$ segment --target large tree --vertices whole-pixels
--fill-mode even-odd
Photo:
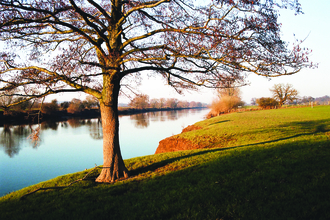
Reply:
[[[128,177],[128,171],[125,166],[120,151],[118,132],[119,127],[117,105],[123,78],[130,75],[146,72],[163,76],[167,83],[179,91],[197,86],[218,87],[227,82],[243,82],[247,72],[269,77],[292,74],[309,65],[307,58],[308,52],[303,50],[297,45],[291,48],[280,37],[280,25],[277,20],[280,9],[288,7],[301,14],[301,7],[297,0],[209,0],[196,2],[192,0],[0,0],[0,39],[7,47],[1,51],[0,90],[4,92],[18,87],[20,92],[12,95],[22,96],[24,101],[62,92],[84,92],[97,98],[100,104],[103,133],[103,148],[104,162],[102,171],[96,182],[112,182],[119,178]]]
[[[282,106],[285,102],[289,101],[293,102],[292,101],[296,100],[298,95],[298,91],[296,89],[295,90],[291,84],[287,84],[279,83],[281,84],[276,84],[269,90],[272,92],[273,96],[274,99],[278,101],[279,105]]]

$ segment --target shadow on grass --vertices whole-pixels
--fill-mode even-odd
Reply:
[[[60,192],[54,191],[40,193],[33,195],[28,201],[9,201],[0,205],[0,209],[5,211],[0,213],[0,219],[127,219],[286,219],[330,219],[330,213],[330,164],[328,160],[330,156],[329,139],[319,140],[315,138],[310,140],[300,139],[295,142],[281,142],[275,145],[266,145],[262,149],[255,145],[244,145],[252,147],[243,149],[239,146],[228,148],[203,150],[161,161],[133,172],[151,171],[182,159],[197,156],[204,157],[208,153],[214,153],[212,159],[205,157],[205,161],[197,168],[193,166],[164,175],[116,185],[104,184],[80,183],[87,184],[65,189]],[[235,148],[242,149],[228,154],[216,154],[222,151]]]
[[[219,124],[231,121],[232,120],[222,120],[224,121],[220,121],[213,123],[209,124],[208,126]]]
[[[322,120],[306,121],[301,121],[293,122],[283,125],[286,126],[292,126],[297,127],[301,129],[308,130],[312,131],[316,133],[321,132],[325,132],[330,131],[330,119],[326,120]]]
[[[242,149],[226,155],[216,154],[212,159],[205,162],[203,166],[191,167],[138,183],[136,187],[141,189],[140,193],[151,199],[145,204],[140,206],[148,209],[155,214],[154,218],[168,219],[161,216],[169,216],[169,219],[291,219],[330,219],[330,213],[330,168],[328,160],[330,153],[329,139],[312,139],[299,139],[294,142],[280,142],[270,146],[267,142],[228,148],[205,150],[187,155],[165,160],[147,168],[150,172],[175,161],[195,156],[202,156],[208,153],[216,153],[229,149]],[[295,135],[284,139],[296,138],[303,135]],[[260,148],[256,145],[266,145]],[[252,148],[242,148],[250,145]],[[281,140],[274,140],[271,144]],[[130,194],[128,189],[124,192]]]
[[[130,176],[136,176],[148,172],[153,172],[160,168],[161,168],[174,162],[183,159],[206,154],[213,152],[217,152],[232,149],[247,147],[251,147],[261,145],[269,144],[292,139],[298,138],[304,136],[314,135],[330,131],[330,120],[318,120],[316,121],[308,121],[300,122],[302,121],[287,123],[282,125],[278,128],[285,127],[294,127],[300,130],[309,131],[305,133],[302,133],[267,141],[263,141],[244,145],[228,147],[214,148],[207,150],[202,150],[198,152],[168,159],[163,160],[152,164],[148,166],[135,169],[130,171]],[[226,122],[231,120],[226,120],[210,124],[211,125]],[[218,145],[213,142],[211,146]]]

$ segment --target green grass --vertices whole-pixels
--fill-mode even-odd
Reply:
[[[308,135],[328,130],[330,130],[330,124],[329,120],[330,116],[330,106],[321,106],[317,108],[297,108],[259,111],[234,113],[225,115],[194,124],[204,129],[185,133],[178,136],[192,141],[195,144],[217,147],[229,147],[241,145],[258,144],[262,142],[273,142],[285,139],[293,139],[298,136]]]
[[[132,174],[132,178],[112,184],[98,184],[90,180],[83,181],[64,189],[40,191],[27,197],[23,200],[18,199],[24,194],[40,187],[65,185],[84,176],[88,171],[63,176],[23,189],[0,198],[0,219],[330,219],[330,106],[322,106],[313,108],[285,109],[236,113],[221,116],[197,123],[202,129],[181,134],[180,136],[213,148],[199,150],[175,152],[130,159],[125,162]],[[89,177],[95,177],[99,171],[94,170]]]

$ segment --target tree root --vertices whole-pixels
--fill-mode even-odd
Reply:
[[[42,190],[57,189],[61,189],[66,188],[77,182],[85,180],[88,175],[97,168],[101,167],[100,166],[96,166],[90,171],[82,178],[74,181],[65,186],[59,186],[49,187],[39,188],[35,190],[23,195],[20,199],[21,200],[26,199],[24,198],[38,191]]]

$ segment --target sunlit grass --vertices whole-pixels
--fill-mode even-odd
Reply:
[[[83,178],[89,170],[63,176],[23,189],[0,198],[0,219],[330,219],[330,106],[316,108],[286,109],[249,112],[229,114],[197,123],[204,129],[189,132],[179,135],[192,140],[203,141],[206,146],[221,147],[199,150],[174,152],[129,159],[125,162],[132,175],[130,179],[110,184],[98,184],[91,180],[78,182],[67,188],[56,190],[39,191],[20,200],[21,196],[39,187],[60,186],[66,185],[75,180]],[[219,142],[229,135],[232,139],[225,144]],[[96,177],[100,170],[94,170],[89,177]]]
[[[201,144],[210,147],[229,147],[233,146],[251,144],[270,141],[275,141],[294,136],[315,133],[319,128],[320,132],[322,129],[329,130],[330,126],[329,118],[330,118],[330,106],[322,106],[315,108],[299,108],[285,109],[243,112],[229,114],[196,123],[196,125],[204,129],[189,132],[179,135],[179,136],[192,141],[195,144]]]

